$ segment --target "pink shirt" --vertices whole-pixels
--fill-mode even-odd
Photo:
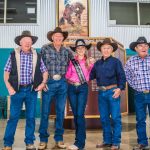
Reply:
[[[80,81],[75,68],[71,61],[70,60],[69,65],[65,76],[66,78],[67,79],[73,82],[80,82]],[[79,63],[81,67],[83,72],[87,82],[88,80],[89,82],[89,76],[92,68],[94,64],[91,64],[89,68],[86,67],[85,64],[86,61],[85,58],[81,60],[78,60]]]

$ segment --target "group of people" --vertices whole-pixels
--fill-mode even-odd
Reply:
[[[121,91],[125,89],[126,80],[135,91],[135,102],[137,126],[136,125],[138,140],[137,139],[138,145],[133,148],[133,150],[143,150],[148,148],[148,139],[146,133],[146,110],[149,105],[150,107],[150,55],[147,53],[150,46],[145,37],[139,37],[137,41],[130,44],[130,48],[138,53],[138,55],[131,57],[127,62],[124,69],[120,60],[112,56],[112,53],[118,49],[118,45],[107,38],[102,41],[97,43],[97,49],[102,53],[102,58],[96,61],[93,57],[88,57],[87,52],[90,48],[92,44],[88,44],[82,39],[77,39],[74,46],[70,46],[70,49],[75,52],[75,55],[63,45],[64,40],[68,37],[68,32],[62,31],[60,27],[56,27],[54,30],[47,33],[47,37],[50,42],[42,47],[40,53],[39,53],[31,46],[37,41],[38,37],[31,35],[30,31],[23,31],[21,35],[17,36],[14,41],[19,47],[13,50],[8,59],[4,69],[4,80],[11,98],[10,111],[10,116],[6,128],[4,138],[4,146],[2,150],[12,150],[12,146],[14,142],[14,137],[20,113],[23,103],[25,103],[26,111],[25,141],[26,146],[26,150],[36,150],[34,143],[35,138],[34,134],[35,128],[35,119],[37,95],[37,91],[42,91],[41,121],[40,123],[39,132],[40,142],[38,146],[38,150],[45,150],[47,147],[49,135],[48,129],[49,121],[50,107],[52,100],[55,100],[56,115],[55,130],[54,138],[55,142],[53,149],[58,149],[79,150],[84,149],[86,137],[86,126],[84,114],[87,102],[88,92],[88,81],[96,79],[98,88],[98,105],[103,132],[103,142],[97,144],[95,148],[109,148],[112,150],[116,150],[120,149],[122,125],[121,122],[120,97]],[[64,113],[67,96],[74,116],[75,132],[75,140],[73,144],[67,147],[63,138],[64,131],[63,127],[64,117]]]

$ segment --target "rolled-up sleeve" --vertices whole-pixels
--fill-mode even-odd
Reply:
[[[41,59],[41,64],[40,69],[42,73],[47,72],[48,71],[44,63],[42,57]]]
[[[12,66],[11,61],[11,57],[10,55],[5,66],[4,71],[9,72],[11,72]]]

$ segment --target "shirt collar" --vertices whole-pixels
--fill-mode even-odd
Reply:
[[[30,53],[26,53],[22,50],[21,49],[20,53],[26,55],[31,55],[32,53],[32,51],[28,52]]]
[[[49,45],[53,48],[51,49],[55,50],[57,52],[55,47],[54,47],[53,43]],[[60,51],[61,51],[63,46],[61,44]]]
[[[104,59],[103,55],[101,59],[103,60],[101,61],[106,61],[110,59],[111,58],[113,57],[111,56],[110,56],[104,60]]]

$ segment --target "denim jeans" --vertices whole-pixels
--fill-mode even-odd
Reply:
[[[40,126],[39,131],[39,135],[41,143],[42,142],[46,142],[47,144],[49,135],[48,131],[48,127],[49,123],[48,123],[50,111],[50,106],[53,99],[54,97],[55,103],[56,115],[55,132],[54,138],[56,142],[61,141],[63,141],[63,137],[64,129],[63,130],[64,112],[65,108],[67,93],[67,84],[66,79],[62,78],[63,79],[57,80],[49,79],[47,84],[48,88],[48,91],[44,92],[43,90],[42,95],[42,110]]]
[[[25,135],[25,140],[24,140],[26,144],[33,144],[35,139],[34,133],[35,129],[35,118],[36,110],[37,94],[38,93],[33,90],[31,90],[31,86],[27,86],[29,87],[21,87],[17,93],[11,96],[10,112],[10,116],[8,121],[7,124],[4,137],[4,145],[7,146],[12,146],[12,145],[14,142],[14,137],[17,125],[20,115],[21,110],[23,105],[23,101],[25,103],[26,113],[26,118]]]
[[[107,144],[120,145],[121,139],[121,133],[122,127],[121,120],[120,103],[120,97],[119,97],[115,99],[112,97],[114,93],[113,90],[116,88],[112,88],[112,89],[104,91],[99,90],[98,97],[98,104],[100,115],[100,119],[102,124],[103,132],[103,142]]]
[[[68,89],[68,96],[72,110],[74,116],[75,130],[76,130],[75,133],[75,142],[74,144],[80,149],[84,148],[85,144],[86,134],[85,119],[84,114],[87,102],[88,90],[88,85],[86,82],[85,84],[78,86],[76,86],[69,84]]]
[[[138,139],[137,140],[138,144],[148,145],[148,140],[146,132],[146,114],[148,109],[150,115],[150,93],[148,94],[143,94],[145,93],[135,91],[134,100],[135,98],[135,106],[136,118],[137,124],[136,122],[136,127]]]

